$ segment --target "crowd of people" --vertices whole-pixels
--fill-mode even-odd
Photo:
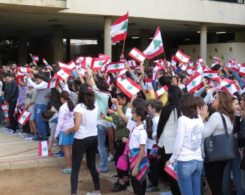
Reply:
[[[162,180],[168,183],[173,195],[202,195],[203,178],[205,178],[213,195],[232,194],[235,186],[236,194],[243,195],[245,190],[245,161],[243,157],[243,148],[245,144],[245,94],[242,90],[245,86],[243,75],[237,68],[242,66],[237,64],[225,64],[220,61],[208,66],[201,59],[195,64],[180,62],[176,63],[163,60],[158,60],[147,66],[142,63],[132,67],[122,55],[120,61],[124,64],[124,68],[113,72],[95,69],[84,64],[77,64],[69,70],[67,78],[56,76],[65,66],[54,65],[38,66],[34,64],[27,64],[21,67],[14,64],[2,66],[0,76],[0,103],[8,107],[8,119],[2,108],[0,112],[1,119],[10,133],[16,133],[20,126],[22,131],[31,135],[33,140],[43,141],[47,140],[50,153],[54,142],[59,143],[60,151],[57,155],[65,157],[66,167],[61,171],[65,174],[71,174],[71,194],[78,194],[78,178],[80,167],[84,154],[86,154],[86,162],[94,184],[94,191],[86,193],[90,195],[101,195],[99,174],[110,171],[108,163],[114,161],[118,179],[113,185],[111,191],[116,193],[125,190],[131,184],[135,194],[142,195],[146,192],[159,192],[159,182]],[[230,136],[235,142],[223,142],[223,144],[231,145],[235,155],[222,156],[218,159],[214,159],[210,152],[215,151],[218,147],[211,138],[217,138],[221,135]],[[24,109],[31,113],[29,120],[21,127],[18,123],[18,117]],[[173,165],[177,179],[166,173],[163,167]],[[130,79],[132,86],[127,87],[120,85],[118,79]],[[99,167],[96,167],[96,155],[98,151]],[[135,93],[129,89],[137,85],[137,89]],[[81,72],[77,66],[83,66],[85,71]],[[211,139],[212,143],[206,144]],[[201,76],[201,81],[197,80]]]

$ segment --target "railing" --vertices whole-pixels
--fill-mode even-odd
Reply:
[[[224,2],[231,3],[244,4],[244,0],[210,0],[213,1],[217,1]]]

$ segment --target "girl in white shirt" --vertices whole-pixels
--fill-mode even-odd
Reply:
[[[60,98],[62,105],[59,110],[58,117],[58,121],[54,137],[57,138],[59,135],[59,145],[63,147],[63,149],[65,157],[66,164],[66,168],[61,171],[66,174],[71,174],[71,164],[72,146],[74,138],[74,133],[65,131],[69,128],[74,126],[73,112],[74,106],[72,100],[70,99],[69,92],[65,91],[63,91],[60,96]]]
[[[147,111],[145,108],[141,107],[137,107],[133,113],[133,118],[136,122],[137,123],[136,127],[132,130],[129,139],[129,158],[131,174],[131,180],[133,188],[135,194],[139,195],[143,195],[145,194],[146,184],[146,176],[148,172],[149,164],[149,163],[146,150],[147,134],[146,130],[143,123],[147,115]]]
[[[166,164],[175,163],[177,164],[177,171],[176,169],[178,183],[180,188],[181,194],[186,195],[201,195],[201,176],[203,165],[202,151],[203,143],[203,130],[204,126],[203,121],[198,115],[197,106],[197,99],[191,94],[184,94],[180,100],[180,109],[182,116],[178,118],[177,135],[175,142],[173,153],[170,159]]]
[[[74,111],[75,117],[75,126],[67,130],[69,132],[75,131],[74,141],[72,149],[72,163],[71,186],[71,194],[73,195],[77,194],[78,177],[80,169],[81,162],[85,153],[86,153],[86,157],[87,163],[88,168],[92,177],[93,182],[95,191],[93,192],[88,192],[87,195],[101,195],[100,190],[100,186],[99,177],[98,173],[96,169],[96,155],[98,143],[97,134],[98,136],[97,129],[97,125],[98,107],[95,101],[95,96],[93,90],[90,86],[86,84],[82,84],[79,91],[78,100],[79,104],[75,107]]]

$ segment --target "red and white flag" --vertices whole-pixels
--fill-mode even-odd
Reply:
[[[113,62],[107,65],[107,73],[117,73],[124,69],[125,67],[125,62]]]
[[[162,87],[156,91],[155,92],[155,96],[158,98],[159,97],[168,91],[168,87],[166,85]]]
[[[102,68],[104,60],[99,58],[93,58],[92,63],[91,69],[94,71],[100,71]]]
[[[245,76],[245,64],[241,64],[239,71],[239,73],[241,76]]]
[[[135,60],[129,60],[127,61],[126,61],[128,65],[132,68],[136,68],[138,65]]]
[[[203,85],[202,78],[203,78],[201,74],[197,73],[191,77],[187,83],[187,91],[190,93],[194,93],[195,91],[200,89]]]
[[[68,71],[64,69],[60,69],[56,74],[57,74],[58,79],[62,80],[66,80],[70,75],[70,71]]]
[[[45,58],[42,59],[44,60],[42,60],[44,65],[48,66],[49,65]]]
[[[27,74],[31,73],[31,68],[27,67],[17,67],[18,72],[23,74]]]
[[[112,41],[112,43],[116,43],[126,39],[127,35],[128,23],[128,13],[124,15],[119,18],[115,21],[113,23],[111,27],[110,33]]]
[[[190,59],[190,56],[189,56],[185,54],[180,50],[178,50],[175,55],[175,59],[179,61],[181,63],[188,63]]]
[[[71,61],[67,64],[60,62],[58,62],[58,64],[61,69],[69,70],[72,71],[70,70],[75,70],[76,68],[76,63],[75,65],[74,61]]]
[[[156,65],[153,70],[152,79],[152,80],[156,80],[158,73],[160,70],[164,70],[166,69],[162,66]]]
[[[150,44],[143,52],[145,55],[147,59],[151,59],[161,54],[162,53],[164,53],[164,48],[162,39],[161,34],[160,28],[158,26],[154,35],[153,39]]]
[[[41,156],[49,156],[48,145],[48,141],[39,141],[38,148],[38,155]]]
[[[9,112],[9,108],[8,104],[1,104],[1,108],[3,112],[5,119],[5,121],[9,121],[9,117],[8,112]]]
[[[57,76],[57,74],[55,74],[52,79],[48,82],[48,87],[46,88],[50,88],[49,89],[57,87],[59,84],[59,80]]]
[[[222,79],[220,85],[221,90],[226,92],[230,94],[231,96],[235,95],[233,94],[240,91],[240,89],[239,87],[236,83],[236,82],[229,79]]]
[[[175,170],[174,169],[173,164],[170,164],[166,166],[165,165],[164,169],[166,173],[167,173],[176,180],[177,180],[177,174]]]
[[[145,54],[140,51],[136,48],[133,48],[128,55],[140,63],[144,61],[146,57]]]
[[[30,52],[29,54],[32,59],[32,61],[37,62],[39,61],[39,56],[37,55],[32,55]]]
[[[218,78],[219,76],[218,77],[218,72],[216,71],[209,70],[207,71],[203,71],[203,77],[207,77],[211,79]]]
[[[141,86],[129,78],[125,78],[119,77],[118,79],[117,77],[116,83],[120,90],[130,98],[135,95],[141,90]]]
[[[31,113],[29,111],[25,110],[23,110],[20,114],[17,120],[19,124],[24,125],[28,122],[31,116]]]
[[[145,78],[145,85],[144,83],[145,90],[148,90],[153,88],[152,81],[152,79],[151,78],[147,78],[146,80]]]
[[[234,71],[239,72],[240,68],[240,63],[239,65],[235,59],[230,59],[232,60],[229,60],[227,64],[226,63],[227,68]]]

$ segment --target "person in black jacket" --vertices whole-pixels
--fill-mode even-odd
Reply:
[[[4,76],[6,81],[4,89],[4,103],[8,105],[9,107],[8,116],[9,114],[9,124],[8,128],[11,129],[15,134],[18,124],[14,116],[14,111],[16,106],[19,90],[18,91],[18,86],[14,79],[14,77],[12,73],[6,73]]]

